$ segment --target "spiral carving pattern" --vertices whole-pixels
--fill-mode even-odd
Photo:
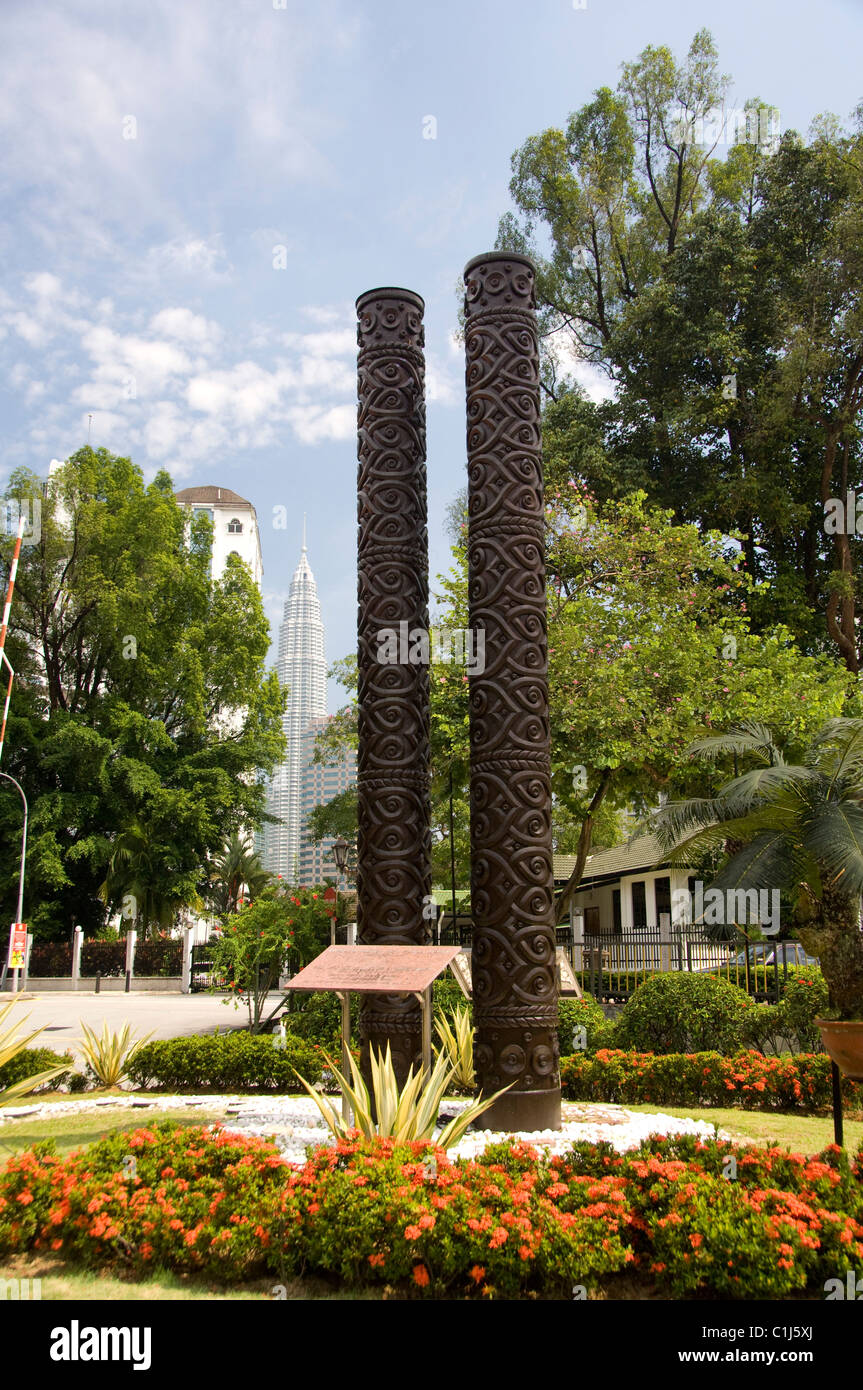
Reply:
[[[359,707],[358,790],[358,939],[361,945],[426,944],[432,937],[423,913],[424,898],[432,892],[429,785],[429,667],[417,664],[384,664],[378,660],[381,629],[428,629],[428,560],[422,299],[404,289],[379,289],[358,298],[358,703]],[[366,995],[360,1012],[361,1068],[369,1083],[369,1048],[383,1051],[389,1042],[397,1074],[402,1081],[411,1064],[421,1061],[421,1016],[417,1001],[398,996]]]
[[[535,1129],[560,1125],[560,1092],[552,861],[543,484],[541,449],[538,352],[533,265],[524,257],[491,252],[470,262],[465,272],[470,627],[485,632],[485,669],[470,684],[472,953],[476,1072],[479,1085],[486,1094],[513,1083],[512,1090],[479,1120],[488,1127]]]

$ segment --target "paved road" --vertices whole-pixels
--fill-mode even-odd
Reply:
[[[28,1028],[46,1025],[45,1031],[31,1044],[77,1053],[81,1021],[100,1032],[105,1021],[111,1031],[119,1030],[128,1022],[137,1037],[150,1033],[161,1039],[197,1033],[209,1033],[244,1026],[248,1020],[247,1008],[235,1009],[232,1003],[224,1004],[221,997],[204,994],[182,995],[135,993],[40,993],[33,990],[21,996],[17,1012],[23,1017],[29,1015]],[[277,1004],[281,995],[270,994],[267,1013]],[[0,1003],[5,1003],[11,995],[0,995]]]

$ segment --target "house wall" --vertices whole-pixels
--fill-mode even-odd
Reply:
[[[618,887],[621,891],[621,928],[624,933],[633,931],[632,885],[637,882],[645,883],[647,926],[656,926],[655,897],[654,883],[657,879],[670,878],[672,898],[672,925],[680,925],[684,922],[683,912],[674,909],[674,893],[681,889],[685,891],[688,886],[688,871],[677,869],[663,869],[654,871],[642,871],[624,876],[614,882],[580,890],[574,897],[574,910],[583,912],[587,907],[599,907],[600,917],[600,932],[613,933],[613,890]]]

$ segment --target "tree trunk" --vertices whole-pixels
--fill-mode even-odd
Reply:
[[[859,898],[828,887],[823,892],[818,912],[809,924],[800,928],[799,937],[808,953],[819,958],[823,975],[827,984],[830,1008],[836,1012],[840,1020],[863,1019],[863,938],[858,923]]]
[[[581,881],[591,845],[593,822],[595,815],[611,786],[612,768],[605,768],[602,773],[600,783],[590,803],[581,828],[575,866],[570,877],[558,895],[556,901],[556,919],[558,923],[568,907]]]

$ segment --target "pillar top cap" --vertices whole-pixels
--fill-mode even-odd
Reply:
[[[356,299],[355,306],[358,313],[368,301],[386,298],[400,299],[412,304],[422,313],[425,307],[424,299],[413,291],[400,287],[378,287],[366,291]]]
[[[500,250],[493,250],[476,256],[469,260],[464,269],[465,278],[478,265],[488,262],[496,261],[515,262],[526,266],[535,271],[534,261],[529,257],[520,253],[511,252]]]

